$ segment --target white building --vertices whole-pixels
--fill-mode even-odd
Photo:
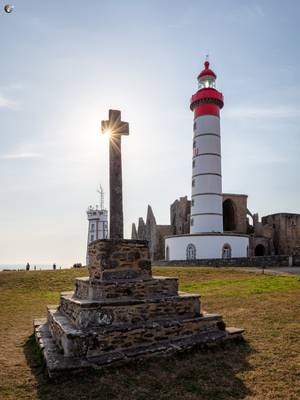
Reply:
[[[99,209],[98,206],[94,207],[90,206],[87,211],[87,216],[89,224],[88,227],[88,234],[87,245],[95,240],[102,239],[108,239],[108,211],[105,209]],[[88,255],[86,261],[88,266]]]
[[[204,70],[198,75],[198,91],[192,96],[190,108],[194,113],[194,128],[192,170],[192,184],[190,234],[184,235],[168,236],[165,241],[165,253],[167,259],[172,260],[198,259],[232,257],[246,257],[248,253],[249,239],[248,235],[229,233],[223,234],[222,186],[220,120],[220,110],[223,106],[223,94],[215,89],[216,74],[208,67],[210,62],[206,61]]]

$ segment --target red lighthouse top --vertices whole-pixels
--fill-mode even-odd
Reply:
[[[193,112],[194,110],[194,118],[203,115],[214,115],[219,117],[219,111],[223,106],[223,97],[222,93],[215,89],[216,74],[209,67],[209,62],[205,60],[204,69],[200,73],[197,78],[198,82],[198,91],[192,96],[191,101],[190,107]]]
[[[206,76],[210,76],[215,78],[215,80],[217,76],[216,75],[210,68],[209,70],[209,65],[210,65],[209,61],[205,61],[204,65],[205,67],[200,73],[198,76],[198,79],[203,77]]]

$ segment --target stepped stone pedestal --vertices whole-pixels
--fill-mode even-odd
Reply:
[[[130,360],[169,354],[175,351],[187,349],[197,345],[206,345],[241,336],[243,330],[235,328],[226,328],[221,316],[216,314],[206,314],[201,311],[200,295],[178,292],[178,278],[152,276],[151,266],[147,241],[115,239],[93,241],[89,246],[89,277],[76,279],[74,292],[62,293],[59,306],[48,306],[48,320],[34,320],[35,334],[46,361],[49,375],[52,376],[66,369],[78,369],[86,367],[93,367],[97,368],[126,362]]]

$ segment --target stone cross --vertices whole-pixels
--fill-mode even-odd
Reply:
[[[103,134],[108,133],[109,135],[109,143],[110,189],[110,239],[123,239],[123,214],[122,191],[122,164],[121,141],[121,135],[129,135],[129,123],[121,121],[121,112],[118,110],[109,110],[109,119],[102,122],[101,126]]]

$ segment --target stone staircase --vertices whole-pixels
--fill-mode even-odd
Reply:
[[[48,320],[35,320],[34,326],[36,337],[45,357],[50,377],[63,369],[76,369],[86,367],[102,367],[113,364],[118,364],[150,356],[170,354],[175,351],[187,349],[197,346],[210,345],[225,340],[241,336],[243,329],[226,328],[221,315],[215,314],[208,314],[201,311],[200,295],[178,292],[178,278],[152,277],[147,242],[124,240],[120,241],[102,240],[91,243],[89,251],[90,277],[76,279],[75,291],[62,293],[59,306],[48,306]]]

